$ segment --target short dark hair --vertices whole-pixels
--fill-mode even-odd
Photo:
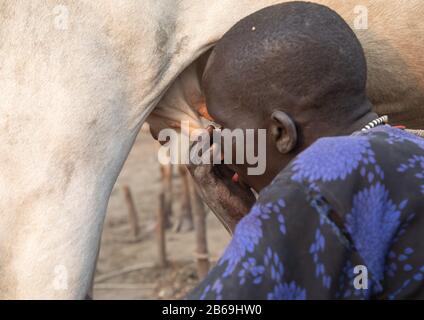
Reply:
[[[213,52],[214,58],[204,76],[208,86],[219,86],[231,90],[231,95],[241,107],[250,107],[254,113],[264,109],[282,107],[278,105],[282,100],[293,101],[295,105],[309,108],[326,109],[321,111],[334,116],[334,112],[339,115],[348,112],[351,105],[347,105],[347,100],[360,102],[366,99],[366,87],[367,69],[365,56],[361,44],[350,27],[337,13],[325,6],[304,2],[289,2],[265,8],[243,19],[227,32],[216,46]],[[220,83],[213,82],[216,75]]]

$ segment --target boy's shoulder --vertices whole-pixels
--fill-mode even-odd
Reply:
[[[388,200],[386,196],[390,194],[394,203],[401,203],[407,199],[422,197],[424,193],[424,139],[401,130],[387,126],[381,126],[365,132],[359,132],[349,136],[329,137],[321,138],[295,158],[273,181],[274,188],[296,185],[304,190],[308,198],[323,196],[336,209],[341,213],[349,213],[352,209],[352,204],[354,199],[368,194]]]
[[[388,166],[390,167],[408,159],[414,155],[420,156],[424,155],[424,139],[409,133],[405,131],[388,126],[382,126],[363,132],[358,132],[348,136],[329,137],[325,137],[318,140],[294,159],[287,169],[291,172],[291,178],[296,181],[316,181],[329,182],[341,179],[344,180],[357,169],[373,166],[377,166],[382,169]]]

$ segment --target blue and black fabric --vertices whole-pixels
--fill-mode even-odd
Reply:
[[[233,238],[222,257],[203,282],[189,295],[187,299],[385,299],[424,298],[424,139],[389,126],[382,126],[363,132],[357,132],[350,136],[321,138],[302,153],[263,190],[251,212],[238,224]],[[362,277],[359,289],[354,280],[360,273]]]

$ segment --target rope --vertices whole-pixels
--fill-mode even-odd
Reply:
[[[415,135],[419,137],[424,138],[424,130],[420,130],[406,129],[407,132]]]

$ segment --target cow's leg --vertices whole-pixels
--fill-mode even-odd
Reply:
[[[26,125],[21,122],[24,118],[22,114],[9,118],[10,122],[2,123],[2,129],[10,125],[7,138],[8,142],[0,147],[1,179],[1,188],[0,210],[2,217],[0,229],[0,263],[1,267],[0,280],[0,296],[6,298],[84,298],[89,288],[99,247],[100,235],[109,196],[113,185],[132,144],[136,131],[130,132],[124,129],[125,124],[106,120],[101,117],[94,119],[83,119],[62,110],[63,114],[50,115],[48,120],[29,121]],[[74,103],[79,99],[72,99],[73,105],[66,105],[70,109],[75,108]],[[31,144],[20,144],[27,139],[31,139]],[[15,127],[16,122],[21,124]]]
[[[90,72],[99,76],[77,86],[74,90],[61,88],[60,82],[46,84],[41,92],[28,92],[24,82],[13,95],[7,96],[4,92],[13,92],[16,85],[2,78],[3,88],[0,125],[2,140],[0,147],[0,211],[1,215],[0,234],[0,298],[84,298],[89,288],[97,255],[104,216],[112,187],[135,138],[138,128],[131,129],[121,110],[125,103],[118,82],[104,80],[119,77],[119,74],[101,74],[103,70],[94,68]],[[65,76],[78,77],[79,73],[65,72]],[[27,95],[27,100],[16,99],[21,95]],[[90,69],[90,64],[84,64],[81,68]],[[95,94],[98,90],[103,93],[99,96]]]
[[[55,29],[53,10],[55,3],[46,1],[31,5],[26,2],[12,2],[10,7],[1,5],[1,11],[10,9],[1,21],[0,80],[2,86],[0,98],[0,298],[84,298],[89,290],[99,247],[100,236],[109,196],[118,174],[128,154],[143,119],[135,113],[129,100],[127,76],[122,62],[104,31],[95,29],[99,12],[80,16],[83,4],[69,5],[68,10],[74,24],[66,28]],[[148,102],[141,106],[148,107]]]

